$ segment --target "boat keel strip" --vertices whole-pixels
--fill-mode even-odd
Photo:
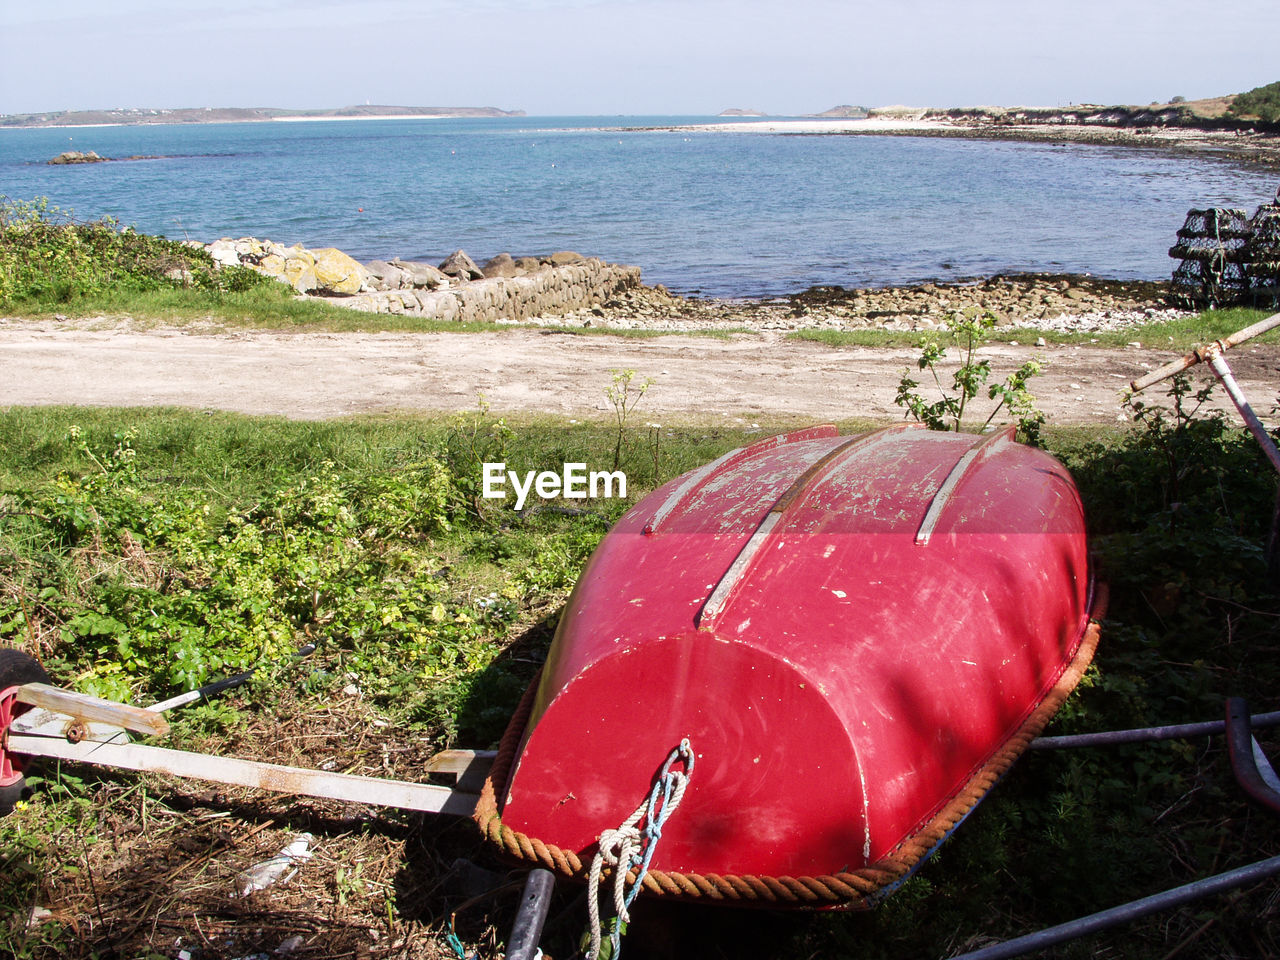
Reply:
[[[836,464],[872,446],[907,430],[916,429],[915,425],[903,425],[883,429],[869,434],[850,437],[837,445],[806,469],[791,485],[777,501],[733,561],[708,598],[694,622],[700,630],[713,630],[718,619],[724,612],[736,590],[745,578],[753,560],[770,538],[774,530],[786,517],[792,506],[799,502],[807,491]]]

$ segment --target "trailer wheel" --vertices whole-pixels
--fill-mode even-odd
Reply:
[[[14,699],[3,695],[5,690],[28,683],[51,683],[50,677],[40,664],[30,655],[16,649],[0,649],[0,816],[8,814],[23,796],[26,789],[25,780],[21,773],[20,761],[6,750],[5,745],[9,724],[13,718],[26,710],[25,705],[17,704]]]

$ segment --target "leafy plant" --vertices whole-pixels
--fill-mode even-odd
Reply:
[[[456,494],[454,505],[476,516],[483,516],[483,464],[487,462],[506,462],[508,454],[508,446],[515,435],[504,419],[490,417],[490,405],[483,394],[479,394],[476,408],[468,414],[460,414],[452,419],[443,447],[443,455],[451,473]]]
[[[613,407],[617,430],[613,461],[613,470],[618,470],[620,466],[628,417],[632,411],[655,381],[651,378],[636,379],[636,371],[632,369],[611,369],[612,382],[605,392],[607,398]]]
[[[78,222],[68,213],[50,205],[45,197],[27,202],[0,196],[0,304],[62,304],[112,291],[146,292],[167,289],[192,288],[221,294],[236,293],[275,282],[245,267],[220,268],[203,249],[123,228],[111,217],[92,222]]]
[[[934,430],[961,430],[968,403],[977,397],[991,375],[990,359],[977,359],[976,350],[987,338],[987,332],[995,326],[995,317],[990,313],[957,313],[950,314],[946,322],[946,331],[958,344],[962,353],[960,365],[953,371],[950,386],[944,384],[938,368],[948,353],[940,338],[933,336],[924,338],[916,367],[930,374],[940,398],[930,402],[918,391],[920,383],[904,373],[894,402],[905,409],[910,416]],[[985,429],[1002,409],[1007,409],[1017,422],[1021,436],[1027,442],[1037,442],[1045,417],[1035,406],[1035,400],[1027,388],[1028,381],[1041,370],[1041,361],[1032,358],[1001,382],[987,387],[987,398],[999,401],[991,410],[979,429]]]

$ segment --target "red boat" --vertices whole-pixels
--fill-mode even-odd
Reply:
[[[618,522],[589,561],[567,605],[545,667],[508,730],[476,815],[484,831],[510,854],[579,878],[585,876],[602,831],[619,826],[643,802],[664,759],[687,737],[697,761],[682,804],[663,827],[643,884],[646,893],[719,901],[756,900],[812,907],[867,906],[892,889],[947,836],[1043,727],[1080,678],[1096,647],[1082,505],[1069,473],[1049,455],[1014,442],[1011,431],[982,437],[901,427],[849,438],[828,425],[763,440],[683,476],[647,497]]]

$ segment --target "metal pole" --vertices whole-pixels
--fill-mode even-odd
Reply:
[[[1151,727],[1086,734],[1039,738],[1029,743],[1028,750],[1040,750],[1112,745],[1186,738],[1223,734],[1228,726],[1223,720],[1198,723]],[[1280,725],[1280,711],[1252,716],[1250,725],[1260,728]]]
[[[1264,426],[1259,419],[1237,384],[1229,367],[1219,350],[1211,348],[1206,358],[1216,376],[1222,384],[1250,431],[1261,446],[1268,459],[1275,470],[1280,474],[1280,452]]]
[[[1179,887],[1028,935],[956,956],[951,960],[1004,960],[1025,955],[1055,945],[1080,938],[1209,896],[1221,893],[1280,874],[1280,855],[1269,859]]]
[[[1255,754],[1247,703],[1242,698],[1232,697],[1227,700],[1226,711],[1229,755],[1234,775],[1240,785],[1250,797],[1273,812],[1280,815],[1280,793],[1269,783],[1260,770]]]
[[[524,886],[520,905],[507,945],[506,960],[533,960],[540,955],[538,945],[550,906],[555,879],[554,873],[542,868],[535,868],[529,874]]]

